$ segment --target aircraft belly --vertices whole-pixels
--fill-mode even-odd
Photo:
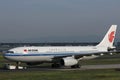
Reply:
[[[14,56],[9,56],[9,58],[7,59],[14,61],[27,62],[35,62],[48,61],[52,61],[52,58],[54,57],[50,56],[18,56],[12,57]]]

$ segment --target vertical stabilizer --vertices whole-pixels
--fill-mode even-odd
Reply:
[[[97,46],[98,47],[103,47],[112,48],[113,46],[114,41],[117,27],[117,25],[112,25],[108,31],[103,39]]]

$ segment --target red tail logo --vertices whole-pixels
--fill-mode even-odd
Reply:
[[[24,52],[27,52],[27,49],[24,49]]]
[[[114,37],[115,31],[113,31],[108,35],[109,41],[110,42],[112,42],[115,36]]]

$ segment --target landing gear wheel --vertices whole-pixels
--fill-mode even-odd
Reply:
[[[82,66],[78,64],[75,65],[71,66],[71,68],[80,68]]]
[[[19,64],[20,66],[21,62],[16,62],[17,66],[16,64],[16,69],[19,69]]]
[[[54,63],[53,65],[52,63],[52,68],[60,68],[61,67],[60,64],[56,63]]]

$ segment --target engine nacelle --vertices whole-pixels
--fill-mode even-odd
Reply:
[[[63,66],[72,66],[78,64],[78,61],[72,57],[68,57],[61,59],[60,64]]]

